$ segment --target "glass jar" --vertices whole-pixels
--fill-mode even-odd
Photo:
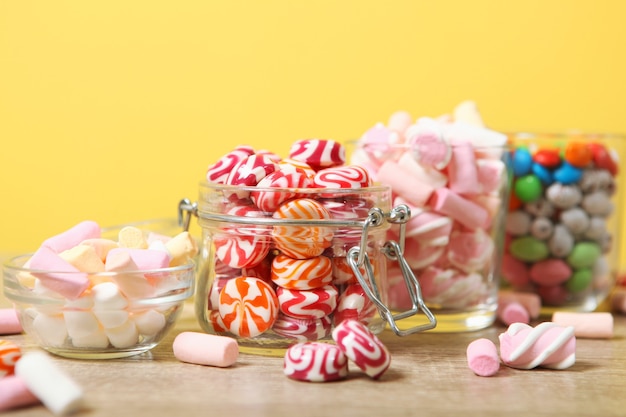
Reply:
[[[187,199],[180,202],[180,213],[190,215],[182,222],[188,225],[191,214],[195,214],[202,229],[202,240],[196,294],[196,313],[201,327],[208,333],[231,336],[237,339],[242,352],[275,356],[284,355],[284,349],[297,342],[329,339],[335,324],[348,318],[363,322],[375,333],[380,333],[388,322],[399,335],[408,334],[435,326],[435,319],[419,300],[419,289],[409,275],[406,281],[415,297],[414,309],[405,310],[401,316],[393,315],[387,307],[387,258],[397,259],[402,264],[402,246],[396,241],[387,241],[387,232],[391,224],[407,222],[408,214],[404,207],[392,208],[390,188],[386,187],[372,187],[357,189],[337,189],[271,188],[236,186],[201,182],[198,203],[191,204]],[[430,316],[426,324],[420,328],[401,329],[395,322],[420,312]],[[257,209],[259,199],[273,199],[277,208],[272,213]]]
[[[498,303],[499,277],[504,238],[504,228],[509,189],[510,169],[509,152],[505,135],[485,146],[475,144],[469,140],[448,141],[438,138],[425,143],[396,143],[362,140],[355,143],[351,153],[352,163],[367,166],[376,182],[392,187],[393,205],[408,204],[412,219],[407,223],[404,254],[409,266],[419,282],[425,303],[437,318],[437,325],[431,332],[460,332],[477,330],[490,326],[495,320]],[[406,287],[402,283],[402,271],[396,266],[389,266],[387,273],[389,284],[389,303],[392,309],[401,311],[411,303]],[[411,323],[419,326],[424,316],[413,316]],[[393,226],[388,233],[391,239],[398,235]]]
[[[550,315],[556,311],[563,310],[588,312],[597,308],[607,296],[614,285],[619,269],[619,237],[622,208],[620,204],[624,198],[619,162],[624,156],[624,137],[620,135],[573,132],[561,133],[521,133],[510,133],[510,141],[514,147],[512,154],[513,182],[506,231],[506,244],[502,267],[505,285],[514,290],[535,293],[542,299],[542,315]]]

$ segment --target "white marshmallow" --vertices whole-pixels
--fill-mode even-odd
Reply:
[[[78,338],[78,339],[89,336],[98,331],[100,327],[96,317],[91,311],[64,311],[63,315],[69,336],[73,339]]]
[[[165,245],[170,256],[170,266],[174,266],[186,264],[190,260],[198,253],[198,247],[196,241],[188,232],[181,232],[168,241]]]
[[[35,351],[37,352],[29,352],[22,356],[15,366],[15,374],[21,378],[32,393],[49,409],[56,415],[63,415],[72,413],[82,408],[84,403],[83,390],[74,380],[57,366],[45,352]]]
[[[137,328],[134,322],[129,320],[122,325],[118,327],[104,330],[111,344],[117,348],[127,348],[137,344],[139,336]]]
[[[164,314],[155,310],[151,309],[141,313],[132,315],[132,319],[137,327],[139,333],[145,336],[153,336],[164,328],[166,321]]]
[[[119,231],[118,236],[118,241],[119,247],[126,248],[130,248],[145,249],[149,246],[141,230],[133,226],[126,226]]]
[[[44,313],[38,313],[33,320],[33,327],[37,335],[45,345],[56,347],[62,346],[68,336],[67,328],[65,324],[65,320],[61,314],[51,315]]]
[[[94,309],[108,309],[117,310],[126,308],[128,306],[128,302],[120,291],[118,286],[111,282],[106,282],[93,286],[92,291],[94,302]]]
[[[103,330],[97,329],[96,331],[90,334],[72,338],[72,345],[79,348],[96,348],[103,349],[109,347],[109,341]]]

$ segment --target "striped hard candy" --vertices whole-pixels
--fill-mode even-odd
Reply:
[[[322,287],[331,283],[332,279],[332,263],[329,257],[321,255],[313,258],[303,259],[295,259],[285,255],[279,254],[272,260],[271,277],[272,281],[278,286],[289,289],[308,290]]]

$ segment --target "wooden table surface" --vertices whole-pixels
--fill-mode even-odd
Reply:
[[[50,356],[84,388],[87,407],[77,415],[90,416],[182,416],[288,416],[292,417],[360,415],[365,416],[503,416],[626,416],[626,316],[615,316],[615,336],[609,340],[577,339],[576,364],[567,370],[516,370],[503,366],[495,377],[475,376],[467,366],[465,353],[468,343],[480,337],[486,337],[496,342],[498,335],[506,329],[498,324],[479,332],[453,334],[425,333],[400,338],[387,329],[379,336],[392,352],[392,365],[379,381],[373,381],[353,366],[347,380],[329,383],[306,383],[289,379],[282,373],[282,358],[241,354],[235,366],[228,368],[216,368],[182,363],[173,358],[172,340],[180,331],[201,331],[193,314],[193,307],[189,303],[173,332],[158,346],[149,353],[118,360],[78,360]],[[45,416],[51,414],[45,407],[38,405],[5,413],[6,416]],[[2,336],[16,342],[26,350],[36,349],[25,335]]]

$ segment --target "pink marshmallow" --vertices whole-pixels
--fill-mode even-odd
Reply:
[[[66,231],[47,239],[43,242],[42,246],[47,247],[58,253],[78,245],[84,240],[88,239],[101,238],[101,230],[99,225],[93,221],[84,221],[79,223]]]
[[[609,339],[613,337],[613,331],[614,321],[611,313],[605,312],[574,312],[558,311],[553,313],[552,322],[564,327],[570,326],[574,326],[574,333],[576,337],[601,339],[604,338]]]
[[[462,197],[446,188],[439,188],[432,193],[432,197],[430,203],[434,210],[445,215],[449,216],[470,229],[474,229],[487,227],[491,219],[487,211],[481,206]]]
[[[111,278],[117,285],[122,293],[129,298],[144,298],[153,295],[155,289],[146,278],[143,274],[139,273],[140,268],[133,260],[129,250],[112,250],[107,258],[105,266],[106,271],[121,273]]]
[[[114,248],[109,253],[107,257],[117,257],[119,252],[127,252],[133,262],[137,267],[136,271],[142,271],[160,269],[169,267],[170,258],[167,252],[165,252],[158,250],[129,248]],[[108,258],[107,259],[107,265],[109,262]]]
[[[466,352],[467,360],[469,368],[477,375],[487,377],[495,375],[498,371],[500,367],[500,359],[496,345],[491,340],[484,338],[476,339],[468,345]]]
[[[23,329],[18,317],[16,310],[12,308],[6,308],[4,309],[0,309],[0,335],[17,334],[22,333]]]
[[[405,169],[408,174],[424,183],[429,184],[433,189],[445,187],[448,181],[447,176],[438,170],[422,165],[416,160],[410,151],[406,151],[398,159],[397,164]]]
[[[435,189],[428,183],[420,180],[414,176],[405,168],[392,161],[389,160],[382,164],[377,174],[378,180],[387,185],[391,186],[395,193],[401,196],[410,203],[416,206],[424,206]]]
[[[239,353],[237,340],[229,337],[195,332],[184,332],[177,335],[173,343],[173,349],[174,355],[179,361],[196,364],[220,367],[228,367],[232,365],[236,362]]]
[[[446,244],[452,230],[452,219],[434,212],[413,206],[400,197],[397,197],[394,201],[394,206],[402,204],[406,204],[409,208],[411,212],[411,216],[409,220],[406,224],[406,237],[415,237],[425,241],[446,238],[444,244]]]
[[[22,378],[14,375],[12,375],[0,379],[0,412],[39,403],[39,399],[29,390]]]
[[[449,183],[449,188],[456,193],[466,195],[474,195],[481,192],[481,186],[478,180],[478,172],[473,147],[469,142],[461,142],[456,144],[452,148],[452,157],[448,165]]]
[[[507,326],[513,323],[518,322],[528,324],[530,323],[530,317],[529,313],[523,305],[517,302],[511,302],[506,304],[497,310],[497,316],[500,321]]]
[[[29,262],[29,267],[33,270],[32,275],[40,279],[43,286],[60,294],[69,299],[77,299],[89,286],[90,282],[87,274],[81,272],[76,268],[64,260],[49,247],[42,246],[34,253]]]
[[[489,193],[498,191],[504,179],[505,170],[505,166],[502,161],[495,159],[476,159],[477,167],[477,179],[482,188],[482,193]]]

